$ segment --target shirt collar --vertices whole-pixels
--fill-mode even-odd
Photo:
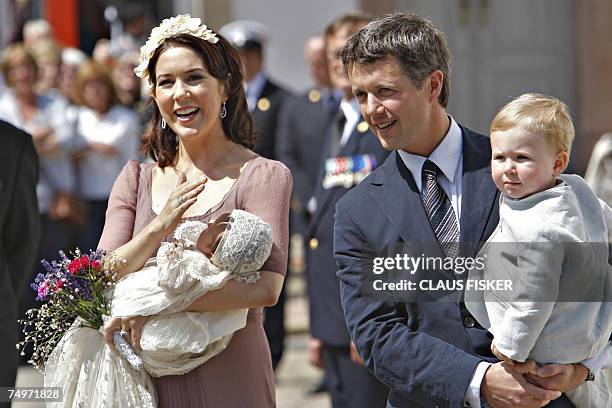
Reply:
[[[422,190],[421,185],[422,182],[421,177],[423,163],[428,159],[437,165],[446,178],[452,183],[454,183],[456,170],[462,155],[462,134],[461,129],[454,119],[449,114],[450,122],[449,129],[445,136],[429,157],[425,157],[400,150],[398,152],[405,165],[412,173],[417,186],[420,192]]]
[[[343,112],[345,116],[347,122],[351,122],[357,120],[360,116],[359,104],[358,99],[354,98],[348,101],[343,99],[340,103],[340,108]]]
[[[245,84],[246,94],[247,92],[247,98],[252,99],[258,99],[265,85],[266,81],[266,76],[261,69],[253,78]]]

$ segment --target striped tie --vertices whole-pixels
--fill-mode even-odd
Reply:
[[[423,166],[422,173],[423,199],[423,204],[429,218],[432,227],[445,255],[451,257],[457,257],[458,251],[459,232],[453,208],[448,197],[440,186],[437,181],[437,176],[440,170],[432,161],[426,160]]]

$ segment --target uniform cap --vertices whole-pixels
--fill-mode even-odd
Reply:
[[[218,32],[223,36],[235,47],[240,49],[259,48],[263,48],[267,41],[267,29],[263,24],[253,21],[242,20],[232,22],[225,25]]]

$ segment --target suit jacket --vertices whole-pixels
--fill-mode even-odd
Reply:
[[[287,101],[281,111],[277,134],[277,148],[276,155],[290,170],[294,179],[294,193],[299,201],[299,205],[304,209],[314,193],[319,171],[319,165],[328,128],[334,111],[324,104],[322,99],[312,100],[307,93]]]
[[[2,145],[0,152],[0,229],[1,233],[0,242],[0,305],[18,298],[22,289],[29,278],[37,251],[40,237],[40,225],[36,191],[36,185],[38,178],[38,158],[33,145],[31,136],[23,131],[3,121],[0,121],[0,138]]]
[[[345,193],[351,189],[353,185],[340,185],[329,188],[323,188],[326,160],[328,156],[331,127],[329,127],[326,141],[319,167],[318,181],[315,190],[314,196],[317,203],[316,209],[312,215],[308,228],[307,273],[309,288],[311,334],[325,343],[331,345],[347,346],[350,342],[350,337],[346,325],[340,301],[340,289],[338,280],[335,274],[337,269],[333,254],[333,229],[335,205]],[[375,135],[365,126],[366,122],[361,122],[354,130],[347,142],[339,151],[337,157],[351,157],[355,159],[365,154],[371,154],[374,158],[374,168],[383,163],[389,153],[383,149]],[[366,178],[362,183],[368,182]]]
[[[259,97],[257,104],[251,114],[252,114],[257,132],[257,140],[253,150],[261,156],[271,159],[275,159],[276,137],[280,109],[287,98],[291,95],[289,92],[267,79]]]
[[[334,253],[338,263],[342,305],[350,333],[367,366],[375,376],[390,388],[389,407],[462,407],[467,388],[478,363],[483,360],[494,361],[490,351],[491,335],[474,321],[457,294],[440,298],[411,302],[401,302],[395,292],[381,292],[375,299],[361,296],[362,268],[371,268],[372,256],[363,251],[366,244],[380,254],[386,247],[402,243],[417,257],[422,251],[427,255],[442,255],[441,250],[432,230],[412,174],[405,166],[398,153],[394,152],[367,180],[345,195],[336,206]],[[463,145],[462,211],[460,222],[460,242],[465,243],[485,241],[498,224],[497,191],[491,177],[489,163],[490,153],[489,139],[462,127]],[[463,256],[475,256],[478,248],[465,246],[460,249]],[[431,279],[446,278],[441,271],[439,275]]]
[[[0,372],[0,386],[14,386],[18,363],[18,351],[14,348],[18,338],[18,302],[21,292],[31,275],[40,237],[40,221],[37,202],[36,187],[38,176],[38,160],[30,135],[0,120],[0,139],[2,148],[0,150],[0,350],[3,360],[3,366]]]

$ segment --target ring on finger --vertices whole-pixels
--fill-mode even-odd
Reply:
[[[182,195],[180,195],[177,199],[178,204],[179,206],[183,204],[185,202]]]

